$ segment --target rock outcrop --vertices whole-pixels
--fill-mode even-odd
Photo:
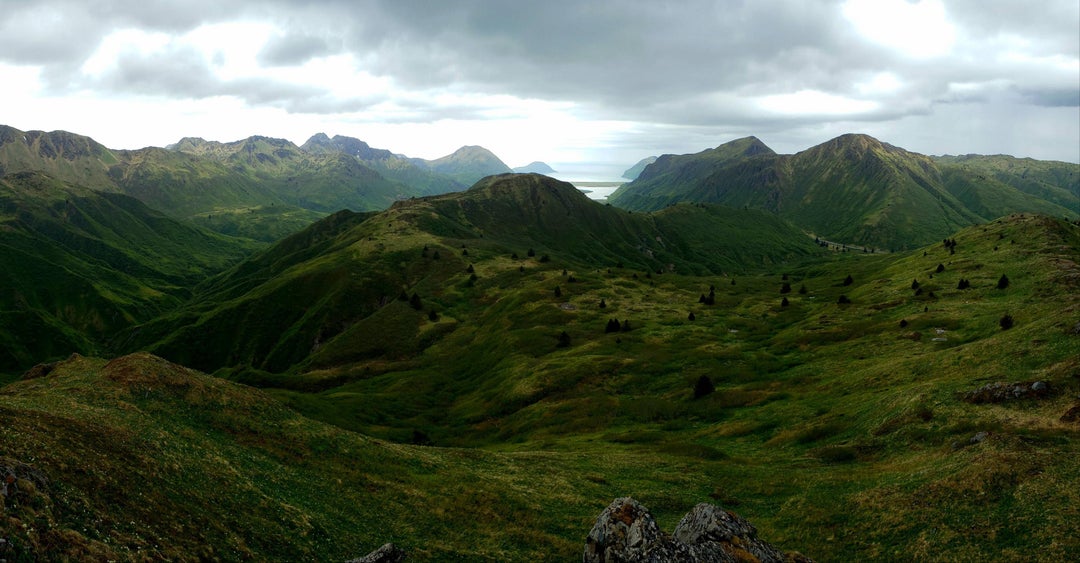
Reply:
[[[1027,381],[1025,382],[1014,382],[1010,383],[998,382],[991,383],[972,391],[962,394],[960,398],[967,402],[975,404],[998,403],[1015,400],[1044,398],[1050,395],[1050,387],[1045,381]]]
[[[704,503],[698,504],[681,520],[670,537],[662,532],[647,509],[629,497],[617,499],[602,512],[587,538],[583,558],[583,563],[732,563],[753,561],[763,563],[812,563],[811,559],[796,553],[786,553],[758,538],[756,528],[744,519],[715,505]]]
[[[347,561],[346,563],[401,563],[406,560],[406,553],[392,543],[387,543],[374,551],[363,557]]]

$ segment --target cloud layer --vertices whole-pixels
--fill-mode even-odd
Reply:
[[[554,1],[521,3],[495,0],[347,2],[264,1],[159,3],[125,0],[100,1],[46,0],[37,2],[6,2],[0,13],[0,69],[36,69],[38,98],[135,100],[142,104],[201,103],[207,112],[215,100],[229,99],[230,110],[275,111],[279,118],[375,130],[397,123],[442,135],[454,125],[507,122],[506,132],[543,118],[583,130],[567,132],[567,139],[593,140],[616,159],[635,160],[646,153],[698,150],[743,134],[757,134],[779,150],[797,150],[848,130],[868,131],[896,144],[925,152],[999,152],[1080,161],[1080,5],[1071,0],[1026,5],[1012,1],[792,0],[649,2]],[[967,138],[957,130],[980,131],[980,138]],[[126,126],[137,145],[138,123]]]

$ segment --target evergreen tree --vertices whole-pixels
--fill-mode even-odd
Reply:
[[[601,308],[602,309],[607,307],[607,305],[605,299],[602,298],[599,303],[599,308]]]
[[[944,264],[941,263],[940,262],[936,268],[936,273],[942,273],[945,269],[945,268]]]
[[[784,283],[783,283],[781,288],[780,291],[781,294],[786,294],[791,292],[791,288],[790,283],[786,282]]]
[[[843,286],[848,286],[852,285],[854,280],[853,279],[851,275],[849,274],[845,279],[843,282]]]
[[[619,321],[613,318],[609,320],[605,328],[605,333],[619,332],[621,327]]]
[[[560,286],[555,286],[554,291],[554,295],[557,299],[558,298],[562,297],[562,292]]]
[[[411,297],[409,301],[412,308],[418,311],[422,309],[422,304],[420,296],[414,292]]]
[[[1004,289],[1008,287],[1010,283],[1009,278],[1004,274],[998,279],[997,289]]]
[[[696,317],[694,313],[692,312],[690,312],[687,318],[688,318],[689,321],[693,321],[696,320]]]
[[[430,321],[434,322],[438,321],[439,317],[438,313],[433,309],[431,309],[430,311],[429,309],[428,317]]]
[[[565,348],[571,346],[571,339],[567,332],[563,331],[558,337],[557,348]]]
[[[1006,313],[999,321],[999,325],[1002,330],[1008,330],[1014,326],[1014,320],[1012,316]]]
[[[837,301],[838,304],[850,304],[851,302],[849,298],[845,295],[840,295]]]
[[[469,264],[469,265],[466,270],[467,273],[474,273],[475,271],[473,264]]]
[[[710,378],[706,375],[701,375],[695,384],[694,389],[694,398],[699,399],[714,392],[715,388]]]
[[[911,289],[914,290],[918,290],[920,286],[919,282],[915,279],[914,279],[911,285]]]
[[[527,252],[527,256],[529,257],[533,257],[535,256],[535,252],[533,248],[529,248]]]
[[[781,307],[788,307],[790,304],[788,299],[786,298],[788,297],[783,297],[781,303]]]

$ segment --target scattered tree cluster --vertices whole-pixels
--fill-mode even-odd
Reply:
[[[618,319],[612,318],[607,322],[605,329],[605,333],[622,332],[629,332],[631,328],[629,320],[625,320],[620,323]]]
[[[962,290],[967,289],[971,287],[969,280],[965,279],[966,278],[961,278],[958,283],[957,288],[958,290]]]
[[[943,242],[944,247],[948,249],[950,254],[951,255],[955,253],[955,248],[957,244],[955,239],[944,239]]]

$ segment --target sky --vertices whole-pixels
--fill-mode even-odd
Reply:
[[[723,1],[479,0],[229,0],[0,0],[0,123],[24,130],[65,130],[87,135],[115,150],[168,145],[187,135],[225,142],[260,134],[301,143],[317,132],[349,136],[411,157],[438,158],[464,145],[484,145],[512,167],[543,160],[558,170],[589,170],[593,176],[614,177],[646,155],[693,153],[752,134],[780,153],[795,153],[845,133],[862,133],[921,154],[997,154],[1080,162],[1080,3],[1075,0],[727,0]]]

